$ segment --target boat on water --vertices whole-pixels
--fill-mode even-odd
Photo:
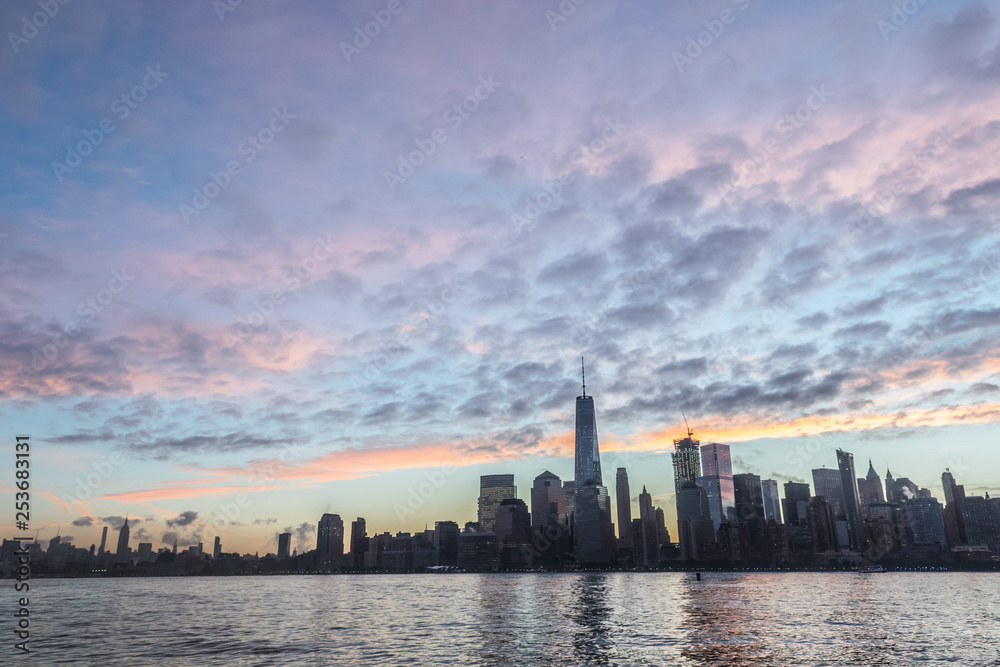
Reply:
[[[887,571],[885,567],[881,565],[866,565],[864,566],[859,566],[858,573],[866,574],[869,573],[882,573]]]

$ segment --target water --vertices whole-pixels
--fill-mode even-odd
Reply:
[[[865,575],[851,573],[725,574],[707,572],[699,583],[691,573],[589,573],[585,574],[309,576],[32,580],[30,594],[32,655],[17,664],[184,665],[404,665],[906,665],[1000,665],[1000,575],[966,573],[892,573]],[[11,664],[10,634],[5,631],[0,663]]]

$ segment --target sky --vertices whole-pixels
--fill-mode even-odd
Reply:
[[[224,551],[274,552],[277,532],[292,532],[298,550],[315,547],[315,525],[323,512],[366,518],[369,534],[475,520],[479,474],[514,472],[520,498],[544,469],[572,478],[573,411],[583,356],[596,409],[606,482],[626,466],[634,499],[644,486],[673,518],[670,449],[689,421],[697,439],[731,444],[735,471],[811,483],[811,468],[835,467],[837,447],[853,452],[859,476],[872,464],[938,492],[946,466],[971,494],[1000,493],[1000,305],[1000,9],[988,3],[853,1],[827,3],[510,1],[240,2],[94,3],[14,0],[0,7],[0,410],[5,440],[31,435],[31,529],[43,541],[58,533],[87,548],[129,515],[133,541],[180,547],[221,537]],[[15,492],[10,473],[0,491]],[[0,529],[14,535],[13,516]]]

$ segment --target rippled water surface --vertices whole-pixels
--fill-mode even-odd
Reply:
[[[31,657],[17,664],[206,665],[217,664],[472,665],[907,665],[1000,665],[1000,575],[945,573],[825,574],[705,574],[702,581],[687,573],[597,573],[593,574],[308,576],[36,580],[31,582]],[[8,664],[11,648],[6,640],[1,664]]]

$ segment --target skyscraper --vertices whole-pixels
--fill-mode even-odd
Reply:
[[[599,451],[596,414],[593,397],[586,395],[585,370],[582,365],[583,378],[582,395],[576,398],[575,461],[575,471],[574,480],[578,487],[592,478],[599,485],[603,485]]]
[[[809,521],[808,506],[810,499],[810,489],[808,483],[796,482],[786,482],[784,485],[784,516],[787,524],[796,525],[806,525]]]
[[[701,467],[702,476],[693,480],[705,490],[713,522],[717,531],[721,523],[729,520],[730,511],[735,507],[735,495],[730,452],[730,447],[724,444],[716,443],[709,443],[700,447]]]
[[[934,546],[943,549],[947,545],[943,516],[943,509],[938,501],[932,498],[913,498],[903,500],[903,505],[912,540],[913,546]]]
[[[864,538],[859,496],[854,465],[853,454],[839,449],[837,453],[838,466],[840,474],[850,541],[850,546],[853,551],[862,551],[864,547]]]
[[[610,562],[615,556],[616,544],[611,516],[610,501],[607,488],[591,479],[576,488],[576,504],[573,527],[574,551],[579,562],[598,564]]]
[[[655,567],[659,565],[659,536],[656,521],[656,516],[651,497],[644,486],[639,496],[639,502],[642,552],[634,557],[636,564],[648,567]]]
[[[458,523],[451,521],[439,521],[435,523],[434,536],[434,546],[437,551],[438,557],[438,565],[449,566],[453,567],[458,565],[458,545],[460,533]]]
[[[618,467],[616,477],[616,496],[618,527],[619,547],[631,549],[633,544],[630,491],[627,472],[624,467]]]
[[[691,481],[685,481],[676,495],[679,540],[682,560],[698,560],[701,553],[701,546],[707,543],[714,542],[715,538],[711,516],[704,490]],[[697,456],[697,448],[693,451]]]
[[[516,498],[516,491],[513,474],[481,475],[481,490],[478,502],[478,518],[481,532],[493,532],[497,509],[501,502],[506,499]]]
[[[108,527],[104,526],[103,528],[101,541],[99,550],[98,551],[98,556],[102,556],[105,553],[107,536],[108,531]]]
[[[367,550],[367,544],[368,540],[366,532],[366,522],[364,518],[359,517],[351,524],[350,547],[350,552],[351,556],[350,563],[351,568],[357,570],[363,569],[364,565],[364,555]]]
[[[736,512],[738,520],[743,522],[751,518],[764,518],[764,503],[760,476],[749,473],[733,475],[735,496]]]
[[[221,540],[220,536],[215,536],[213,552],[213,559],[219,559],[221,552]]]
[[[779,523],[782,523],[778,485],[777,480],[762,480],[761,484],[762,488],[765,517],[766,520],[774,520]]]
[[[277,558],[282,559],[288,558],[290,554],[290,547],[291,533],[282,533],[278,535],[278,543]]]
[[[826,499],[835,520],[844,516],[844,504],[843,489],[839,470],[824,468],[812,469],[815,496],[821,496]]]
[[[885,502],[885,496],[882,481],[880,477],[873,467],[871,460],[869,460],[869,469],[865,478],[864,493],[861,492],[861,485],[859,481],[859,493],[862,503],[866,505],[877,502],[880,503]]]
[[[534,479],[531,494],[531,515],[533,527],[543,527],[557,523],[565,522],[566,509],[565,493],[560,478],[547,470]]]
[[[130,533],[130,529],[128,524],[127,516],[119,533],[116,553],[116,557],[123,558],[128,556],[129,548],[128,544]]]
[[[319,522],[317,533],[317,549],[316,553],[317,565],[320,570],[338,570],[342,562],[344,550],[344,525],[341,517],[337,514],[324,513]]]
[[[699,448],[700,442],[692,438],[693,432],[688,429],[686,438],[674,440],[675,451],[671,454],[673,466],[675,486],[675,491],[677,494],[686,482],[694,483],[699,476],[700,468]]]

